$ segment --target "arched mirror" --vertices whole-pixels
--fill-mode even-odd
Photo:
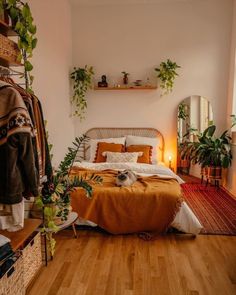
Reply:
[[[191,167],[191,165],[187,159],[181,159],[181,150],[184,142],[189,141],[195,141],[196,137],[193,133],[202,132],[209,126],[213,124],[213,113],[211,103],[205,98],[201,96],[194,95],[185,99],[180,103],[178,107],[177,122],[177,129],[178,127],[177,134],[178,134],[177,139],[177,148],[178,146],[177,155],[177,172],[184,174],[191,174],[195,176],[201,175],[196,167]]]

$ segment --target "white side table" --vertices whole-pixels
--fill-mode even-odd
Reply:
[[[68,218],[63,224],[56,226],[58,227],[58,231],[64,230],[65,229],[69,227],[70,226],[72,226],[73,231],[75,239],[76,237],[77,239],[77,234],[75,226],[75,223],[78,218],[78,214],[75,212],[70,212],[68,216]]]

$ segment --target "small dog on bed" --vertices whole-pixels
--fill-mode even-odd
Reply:
[[[119,186],[130,186],[136,181],[138,177],[137,176],[133,171],[129,170],[125,170],[123,171],[119,171],[117,176],[116,179],[116,185]]]

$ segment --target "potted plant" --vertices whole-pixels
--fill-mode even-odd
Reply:
[[[76,187],[80,187],[84,189],[88,198],[92,198],[92,183],[102,183],[102,178],[96,175],[92,175],[88,178],[73,176],[75,177],[70,177],[70,172],[74,162],[76,156],[81,146],[88,138],[84,135],[76,139],[73,143],[73,147],[68,148],[68,152],[60,164],[58,169],[52,177],[51,179],[44,179],[40,196],[37,198],[36,203],[38,207],[42,210],[44,221],[44,225],[42,229],[42,234],[46,235],[48,242],[48,248],[52,256],[54,255],[56,242],[54,238],[53,239],[53,234],[57,232],[58,228],[58,221],[63,221],[67,220],[68,215],[71,211],[70,200],[70,194],[74,191]]]
[[[87,107],[87,102],[85,96],[88,90],[92,88],[92,80],[94,73],[93,67],[85,65],[85,67],[83,68],[78,68],[74,67],[74,71],[71,73],[70,78],[72,79],[73,85],[73,95],[71,99],[71,103],[75,106],[75,110],[73,114],[74,116],[78,116],[81,120],[84,119],[84,115]]]
[[[130,74],[125,71],[122,71],[123,77],[123,84],[126,85],[128,84],[128,75]]]
[[[158,74],[157,76],[160,80],[160,84],[161,90],[162,88],[164,92],[162,95],[168,94],[168,93],[172,92],[174,84],[175,79],[178,75],[179,74],[175,71],[179,68],[181,68],[177,63],[172,61],[169,59],[167,59],[167,61],[161,63],[159,68],[155,68],[155,70]]]
[[[189,157],[190,161],[194,164],[199,164],[201,167],[203,175],[207,175],[207,179],[220,179],[222,174],[222,168],[226,169],[230,166],[232,161],[231,144],[231,137],[229,134],[229,130],[224,131],[219,137],[214,136],[216,129],[216,125],[210,125],[204,132],[197,135],[197,142],[186,142],[184,147],[182,151],[182,157]],[[233,121],[231,128],[236,124],[236,122]]]
[[[37,43],[37,39],[35,36],[37,29],[34,22],[30,8],[27,2],[24,2],[20,0],[0,0],[0,10],[2,10],[10,17],[12,25],[12,29],[18,34],[18,46],[20,50],[20,53],[18,57],[18,62],[23,62],[24,68],[24,76],[26,83],[26,90],[31,93],[33,93],[32,86],[33,81],[34,77],[32,76],[31,71],[33,70],[33,66],[29,60],[32,56],[33,51],[36,47]]]

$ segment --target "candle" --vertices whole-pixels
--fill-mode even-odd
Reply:
[[[170,154],[168,158],[169,162],[169,167],[171,170],[171,165],[172,157]]]

